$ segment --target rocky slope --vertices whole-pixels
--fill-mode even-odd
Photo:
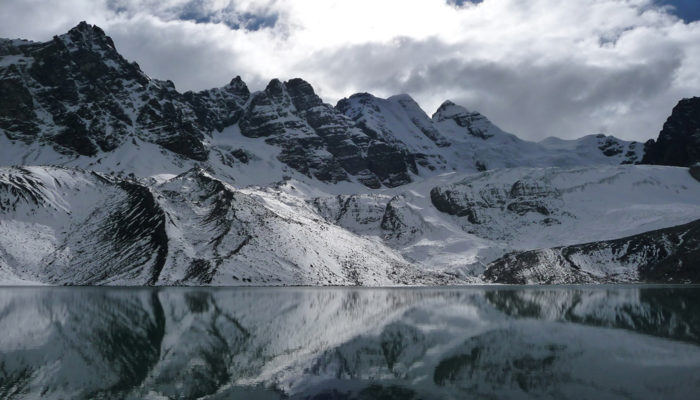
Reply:
[[[5,281],[25,281],[55,284],[166,285],[301,285],[362,285],[431,284],[458,282],[454,277],[419,270],[386,246],[358,236],[325,221],[306,207],[304,202],[280,193],[252,189],[238,190],[196,169],[161,183],[146,183],[87,171],[46,167],[0,168],[0,205],[3,218],[0,222],[0,273]]]
[[[692,221],[700,209],[698,199],[700,187],[685,169],[665,167],[632,166],[570,168],[568,169],[551,168],[529,169],[504,169],[470,175],[453,183],[435,186],[430,191],[431,204],[438,210],[451,216],[467,232],[498,241],[506,241],[510,246],[527,248],[548,247],[553,243],[572,244],[605,239],[611,239]]]
[[[700,219],[691,223],[644,233],[625,238],[547,249],[534,250],[509,254],[489,264],[484,274],[485,279],[492,282],[521,284],[534,283],[590,283],[623,282],[687,283],[700,281]]]

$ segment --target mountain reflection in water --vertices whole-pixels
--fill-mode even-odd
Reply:
[[[645,398],[684,399],[700,397],[700,287],[575,286],[571,287],[491,287],[395,289],[316,288],[0,288],[0,399],[46,398],[219,399],[323,399],[604,398]]]

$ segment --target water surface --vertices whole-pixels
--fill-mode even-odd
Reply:
[[[418,289],[288,288],[0,288],[0,398],[206,399],[438,399],[491,398],[556,399],[700,398],[700,287],[574,286],[570,287],[485,287]]]

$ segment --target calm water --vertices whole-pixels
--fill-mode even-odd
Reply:
[[[700,398],[700,287],[593,287],[579,286],[546,288],[372,289],[241,289],[177,288],[155,289],[59,288],[0,288],[0,398],[126,398],[297,399],[453,399],[476,398],[683,399]]]

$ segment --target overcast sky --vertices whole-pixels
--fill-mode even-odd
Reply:
[[[445,98],[482,113],[503,129],[534,141],[550,136],[570,138],[601,132],[640,142],[656,136],[677,101],[700,93],[700,0],[423,0],[284,0],[76,0],[72,1],[4,0],[0,1],[0,37],[47,40],[84,20],[103,28],[126,58],[138,62],[146,73],[158,79],[171,79],[180,90],[197,90],[224,85],[238,74],[255,90],[262,89],[270,79],[300,77],[310,82],[324,100],[330,103],[356,92],[368,92],[384,97],[404,92],[412,95],[430,116]]]

